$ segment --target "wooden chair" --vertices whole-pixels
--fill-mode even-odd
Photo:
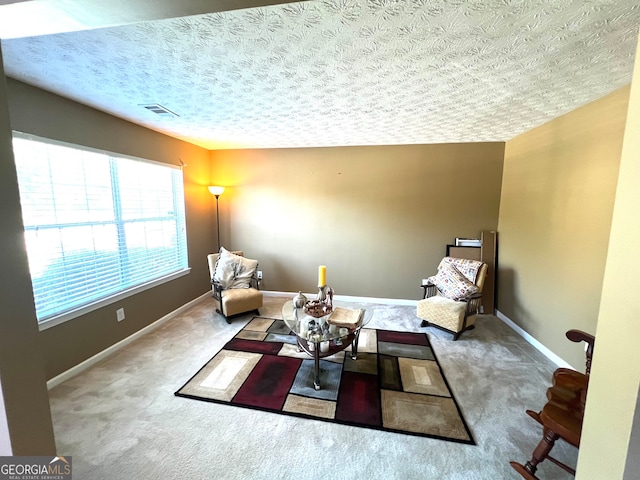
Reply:
[[[567,368],[558,368],[553,375],[553,384],[547,391],[547,402],[539,413],[527,409],[526,413],[543,426],[543,437],[535,449],[531,459],[525,465],[515,462],[510,462],[511,466],[524,478],[530,480],[539,480],[535,474],[539,463],[547,459],[574,476],[576,470],[549,455],[557,439],[562,439],[579,449],[588,383],[595,340],[594,336],[579,330],[569,330],[566,334],[567,338],[574,342],[587,342],[585,374]]]

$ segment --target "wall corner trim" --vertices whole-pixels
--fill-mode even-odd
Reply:
[[[113,345],[87,359],[47,381],[47,389],[50,390],[56,386],[86,370],[97,363],[145,335],[157,329],[167,322],[175,317],[211,295],[209,291],[183,305],[171,312],[136,332]]]
[[[516,324],[505,315],[496,309],[495,313],[497,317],[521,336],[530,344],[553,362],[559,367],[564,368],[569,368],[577,371],[577,369],[561,358]]]

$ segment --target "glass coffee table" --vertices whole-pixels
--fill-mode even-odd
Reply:
[[[303,308],[295,308],[292,301],[287,301],[282,308],[283,319],[292,332],[296,335],[298,351],[305,352],[314,359],[314,388],[320,391],[320,358],[331,356],[351,346],[351,358],[356,361],[359,335],[362,328],[368,323],[372,316],[370,310],[336,307],[331,314],[318,318],[313,317],[305,313]],[[347,320],[344,324],[337,317],[342,316]]]

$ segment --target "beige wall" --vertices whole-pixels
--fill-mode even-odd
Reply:
[[[575,368],[584,369],[584,355],[582,347],[568,341],[564,335],[567,330],[576,328],[595,334],[618,171],[629,90],[628,86],[506,142],[499,225],[498,310]]]
[[[638,327],[640,316],[640,305],[637,301],[638,272],[640,272],[640,257],[637,253],[640,246],[640,224],[638,213],[640,202],[640,83],[640,58],[636,57],[634,79],[631,89],[628,114],[608,250],[596,336],[596,344],[583,428],[583,437],[579,454],[577,479],[638,479],[638,470],[625,474],[625,462],[630,469],[633,461],[637,466],[638,422],[633,428],[633,420],[639,393],[640,379],[640,331]],[[634,439],[636,450],[628,449],[630,438]],[[627,453],[635,455],[637,459],[628,458]],[[632,436],[632,428],[637,429]]]
[[[13,156],[5,80],[3,69],[2,56],[0,51],[0,263],[0,335],[0,383],[3,391],[0,397],[0,415],[5,416],[12,453],[16,455],[55,455],[54,437],[45,380],[43,359],[39,339],[27,259],[24,244],[23,227],[16,171]],[[0,442],[6,455],[6,438]]]
[[[209,151],[149,130],[8,78],[8,95],[11,126],[15,130],[82,145],[178,165],[181,158],[188,166],[184,170],[185,193],[190,274],[41,332],[40,336],[45,360],[47,378],[51,378],[123,339],[205,292],[209,289],[208,270],[205,257],[215,243],[212,197],[207,190],[211,167]],[[121,307],[125,309],[126,319],[122,322],[116,322],[115,310]]]
[[[327,282],[339,295],[407,299],[419,299],[421,279],[434,273],[438,263],[445,253],[445,246],[457,237],[479,237],[481,229],[495,230],[497,225],[504,144],[500,143],[462,144],[221,151],[213,152],[212,183],[230,186],[220,198],[222,244],[228,248],[245,250],[245,255],[259,259],[266,290],[315,292],[317,282],[317,265],[327,264]]]

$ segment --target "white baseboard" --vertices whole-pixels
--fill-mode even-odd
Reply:
[[[85,370],[136,340],[162,326],[162,325],[211,295],[210,292],[207,292],[185,304],[131,335],[111,346],[73,367],[47,381],[47,388],[51,389]]]
[[[350,296],[340,295],[334,295],[334,300],[356,303],[372,303],[394,305],[417,306],[417,300],[382,298],[368,297]],[[262,291],[262,292],[264,296],[276,296],[293,297],[298,293],[296,292]],[[308,293],[302,292],[307,298],[312,299],[316,298],[318,292]]]
[[[263,296],[270,297],[292,297],[292,298],[298,293],[296,292],[294,293],[290,292],[270,291],[260,290],[263,294]],[[313,294],[304,293],[305,296],[308,296]]]
[[[417,306],[417,300],[399,299],[385,298],[365,297],[351,296],[335,295],[334,299],[347,302],[368,303],[373,303],[390,305],[411,306]]]
[[[505,315],[496,309],[495,313],[497,317],[511,328],[535,348],[557,365],[559,367],[575,369],[574,367],[553,352],[537,340]]]

